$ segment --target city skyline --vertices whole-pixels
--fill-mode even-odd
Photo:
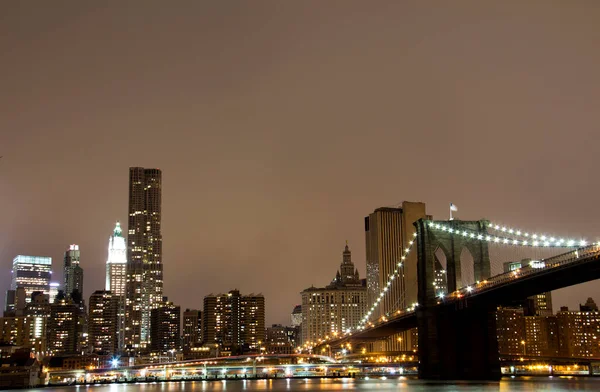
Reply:
[[[79,243],[83,257],[85,299],[104,286],[106,240],[116,221],[127,222],[127,168],[136,165],[161,168],[165,175],[163,198],[164,292],[182,308],[200,309],[204,295],[236,288],[243,292],[263,292],[267,300],[267,324],[289,324],[289,314],[306,286],[326,286],[344,240],[349,240],[360,275],[365,276],[363,217],[380,207],[398,205],[402,200],[423,201],[435,219],[447,219],[450,200],[461,208],[456,215],[466,219],[485,218],[529,229],[598,241],[596,190],[593,147],[598,140],[598,64],[598,7],[521,6],[519,16],[502,4],[450,8],[431,13],[419,4],[386,4],[378,8],[350,2],[343,8],[325,5],[318,16],[300,4],[233,11],[226,5],[181,10],[116,8],[40,6],[39,10],[6,6],[0,30],[0,48],[10,56],[0,66],[3,75],[10,75],[0,100],[7,113],[0,122],[0,202],[3,218],[0,222],[0,294],[9,288],[11,262],[17,254],[53,257],[53,281],[63,282],[61,263],[66,245]],[[586,297],[600,298],[598,284],[590,283],[552,293],[555,310],[564,305],[574,308]],[[102,28],[107,17],[114,21],[110,35]],[[153,22],[170,27],[155,36]],[[360,25],[346,22],[362,14]],[[200,33],[196,26],[203,25],[210,34]],[[265,279],[266,273],[287,279]],[[68,159],[59,154],[69,145]]]

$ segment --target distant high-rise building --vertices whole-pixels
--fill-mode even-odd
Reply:
[[[15,290],[20,287],[24,288],[26,296],[25,300],[27,303],[31,302],[31,296],[34,291],[40,291],[48,295],[50,291],[51,265],[53,260],[49,257],[29,256],[19,255],[13,259],[12,278],[11,289]]]
[[[168,354],[180,349],[180,317],[181,319],[180,307],[175,305],[171,302],[166,301],[151,311],[151,352],[158,354]]]
[[[239,352],[245,348],[256,351],[263,342],[265,334],[265,302],[262,294],[255,295],[253,294],[242,296],[238,290],[233,290],[226,294],[209,295],[204,298],[203,327],[203,344],[208,345],[217,345],[219,349]]]
[[[409,242],[413,241],[416,230],[413,223],[422,218],[432,218],[427,215],[424,203],[404,201],[401,208],[379,208],[365,218],[366,258],[368,303],[369,308],[375,303],[389,276],[394,273],[405,249],[409,247]],[[382,316],[400,309],[404,309],[417,302],[417,251],[411,251],[403,262],[403,272],[390,288],[387,294],[376,308],[373,319],[378,319]],[[413,333],[407,331],[391,337],[377,350],[395,350],[408,351],[413,349],[417,342],[412,341]]]
[[[150,322],[151,310],[157,308],[161,303],[163,295],[162,237],[161,232],[161,207],[162,175],[160,169],[149,169],[138,167],[132,167],[129,171],[129,215],[127,245],[126,321],[125,336],[125,343],[129,349],[136,351],[148,347],[150,339]]]
[[[117,332],[118,326],[117,322],[118,302],[118,296],[114,296],[110,291],[97,290],[90,296],[89,307],[88,329],[89,337],[89,344],[93,352],[113,355],[117,353],[118,349],[118,337]]]
[[[316,343],[318,339],[322,339],[344,333],[351,328],[356,328],[367,310],[367,290],[352,262],[350,249],[346,243],[341,265],[330,285],[323,288],[310,287],[301,292],[302,300],[301,310],[302,314],[302,340],[304,344]]]
[[[183,337],[182,341],[183,345],[183,353],[186,354],[190,352],[192,348],[201,346],[202,336],[202,313],[200,310],[192,309],[186,309],[183,314]]]
[[[64,289],[67,296],[72,296],[73,291],[77,290],[83,296],[83,270],[80,265],[80,250],[78,245],[72,244],[66,251],[64,257]]]
[[[117,337],[117,353],[123,352],[125,343],[125,311],[127,272],[127,246],[121,230],[120,224],[117,220],[113,233],[109,238],[108,257],[106,264],[106,269],[105,290],[109,291],[117,302],[116,318],[117,327],[116,331]]]

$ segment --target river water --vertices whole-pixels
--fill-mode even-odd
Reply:
[[[231,392],[246,391],[408,391],[425,391],[429,392],[444,391],[499,391],[503,392],[516,391],[600,391],[600,378],[573,378],[524,377],[512,379],[504,379],[499,382],[482,383],[474,382],[429,382],[412,379],[399,378],[379,379],[287,379],[265,380],[191,381],[156,383],[114,384],[90,386],[53,387],[34,390],[41,392],[130,392],[168,392],[191,391],[227,391]]]

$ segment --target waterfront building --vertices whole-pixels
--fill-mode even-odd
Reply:
[[[259,351],[265,336],[265,300],[262,294],[253,294],[241,296],[239,290],[233,290],[226,294],[209,295],[204,298],[203,327],[203,345],[215,346],[226,352]]]
[[[301,292],[302,302],[301,308],[302,312],[302,343],[308,345],[328,336],[335,336],[357,326],[367,310],[367,288],[361,279],[351,259],[351,252],[347,243],[343,252],[341,265],[335,277],[328,286],[322,288],[310,287]]]
[[[596,358],[600,357],[600,312],[596,311],[570,311],[565,306],[557,314],[560,346],[559,351],[561,356],[568,357],[592,357]]]
[[[161,304],[163,296],[163,279],[161,217],[162,175],[160,169],[149,169],[138,167],[132,167],[129,171],[129,207],[127,249],[127,270],[125,318],[125,344],[128,350],[135,352],[143,350],[149,346],[150,338],[150,319],[152,309],[156,309]]]

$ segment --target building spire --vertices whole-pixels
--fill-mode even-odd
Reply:
[[[122,231],[120,226],[120,222],[118,221],[117,220],[116,225],[113,234],[116,237],[122,237]]]

